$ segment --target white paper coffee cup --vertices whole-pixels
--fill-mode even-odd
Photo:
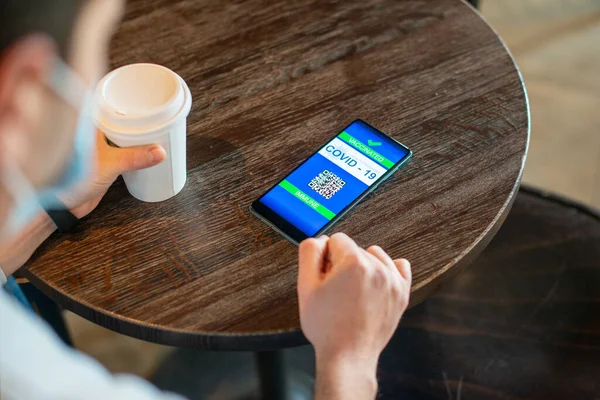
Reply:
[[[186,119],[190,111],[192,102],[190,90],[182,78],[174,72],[162,66],[153,64],[131,64],[112,71],[99,82],[95,92],[95,100],[96,104],[95,121],[98,127],[110,141],[120,147],[154,144],[160,144],[166,151],[167,157],[161,164],[137,171],[124,173],[123,177],[129,192],[140,201],[157,202],[168,199],[181,191],[186,181]]]

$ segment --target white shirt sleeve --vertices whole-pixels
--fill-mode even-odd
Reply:
[[[143,379],[130,375],[113,375],[94,359],[66,346],[45,323],[15,301],[0,286],[0,398],[7,400],[101,400],[118,400],[122,399],[133,400],[184,400],[179,395],[162,392]]]

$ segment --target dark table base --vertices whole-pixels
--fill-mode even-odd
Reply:
[[[301,347],[274,352],[216,352],[185,350],[179,350],[172,354],[159,368],[151,380],[155,384],[162,389],[179,393],[191,399],[214,400],[255,400],[259,399],[280,400],[305,400],[312,399],[314,382],[314,353],[310,346]]]

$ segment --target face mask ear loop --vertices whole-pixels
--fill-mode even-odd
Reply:
[[[78,120],[73,145],[76,158],[80,165],[82,156],[87,160],[91,157],[95,157],[94,144],[95,146],[95,129],[93,123],[92,109],[93,105],[93,93],[78,74],[73,71],[70,66],[57,56],[55,59],[55,67],[49,77],[48,84],[49,88],[61,99],[78,113]],[[89,121],[91,127],[88,133],[87,125],[82,125],[83,121]],[[83,175],[87,174],[88,169],[79,168],[79,172],[84,171]],[[64,181],[59,181],[60,185],[64,184]],[[74,165],[67,165],[68,169]],[[62,191],[65,186],[60,186]],[[80,132],[83,128],[86,132]]]
[[[55,68],[53,68],[48,81],[49,87],[64,101],[76,110],[79,110],[85,99],[86,101],[87,86],[79,76],[73,72],[71,68],[60,58],[56,56],[55,61]]]
[[[0,180],[3,182],[9,194],[13,199],[14,205],[21,199],[35,197],[36,192],[33,186],[25,175],[17,165],[16,161],[8,160],[4,157],[2,168],[2,172]]]
[[[13,203],[9,211],[8,217],[0,228],[0,238],[4,236],[6,232],[13,232],[16,228],[20,215],[14,214],[19,212],[18,204],[26,204],[36,197],[36,190],[22,171],[18,166],[16,160],[11,160],[10,156],[0,160],[2,167],[0,175],[0,179],[12,199]],[[42,211],[41,206],[37,203],[33,206]]]

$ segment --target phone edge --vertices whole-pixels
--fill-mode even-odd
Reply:
[[[314,238],[326,233],[338,222],[352,210],[362,201],[379,187],[403,165],[413,156],[413,152],[410,148],[388,134],[377,128],[360,118],[359,117],[345,127],[347,127],[358,121],[363,123],[374,130],[381,133],[404,148],[408,150],[408,154],[383,176],[379,183],[370,188],[348,205],[344,211],[337,215],[313,236],[309,236],[306,238]],[[294,245],[299,246],[299,242],[294,239],[259,213],[252,207],[253,202],[249,207],[252,214],[262,221]],[[289,172],[287,176],[299,168],[311,157],[322,149],[328,143],[326,142],[307,158]],[[256,201],[278,185],[276,184],[265,191]],[[340,133],[337,133],[332,139],[336,137]]]
[[[296,246],[299,246],[299,243],[288,235],[278,227],[272,223],[255,210],[254,210],[252,203],[249,207],[250,212],[256,217],[268,226],[274,230],[287,240]]]

